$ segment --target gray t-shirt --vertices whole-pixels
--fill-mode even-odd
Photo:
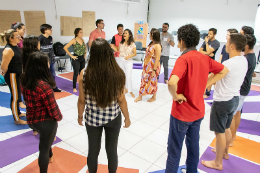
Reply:
[[[210,41],[209,39],[208,43],[210,48],[212,47],[215,51],[211,52],[215,55],[213,56],[214,57],[210,57],[215,60],[215,56],[216,52],[217,52],[220,46],[220,42],[217,40]],[[201,47],[202,49],[203,47],[203,51],[206,51],[206,45],[205,41],[204,41]]]
[[[161,56],[169,56],[170,54],[170,43],[167,42],[167,40],[169,37],[171,41],[174,41],[174,39],[172,35],[171,35],[168,31],[166,35],[163,35],[163,33],[160,34],[160,36],[162,48]]]

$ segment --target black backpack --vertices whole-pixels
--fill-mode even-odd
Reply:
[[[58,42],[56,42],[56,44],[55,42],[53,46],[54,54],[57,56],[65,56],[66,54],[65,50],[64,49],[63,50],[64,46],[62,43]]]

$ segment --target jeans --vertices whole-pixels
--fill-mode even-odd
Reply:
[[[197,173],[197,168],[199,160],[199,137],[200,125],[203,118],[200,119],[193,122],[187,122],[181,121],[171,116],[170,121],[170,126],[168,140],[168,148],[167,146],[168,155],[165,173],[177,173],[177,172],[179,165],[183,143],[184,138],[186,137],[185,141],[187,149],[187,160],[186,158],[187,173]]]
[[[55,68],[55,62],[51,63],[50,64],[50,71],[52,78],[53,76],[54,82],[55,80],[55,75],[56,77]]]
[[[47,120],[43,121],[31,124],[28,124],[30,128],[31,128],[39,133],[40,140],[39,141],[39,150],[40,154],[39,155],[38,164],[40,169],[40,173],[47,173],[48,168],[49,160],[53,155],[51,146],[52,146],[57,130],[57,125],[58,127],[57,121],[53,120]]]
[[[168,80],[168,66],[169,56],[161,56],[160,59],[160,65],[163,65],[164,69],[164,80]]]
[[[108,161],[108,167],[109,173],[116,173],[117,168],[118,164],[118,157],[117,152],[118,138],[121,126],[121,111],[118,116],[113,120],[108,123],[103,125],[104,126],[97,127],[89,126],[86,122],[86,126],[88,137],[88,142],[89,148],[88,152],[87,163],[89,171],[89,173],[95,173],[97,172],[98,160],[98,156],[100,151],[101,145],[101,138],[103,129],[105,129],[105,145]]]

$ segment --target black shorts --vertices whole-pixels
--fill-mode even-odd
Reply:
[[[230,127],[233,117],[234,113],[235,113],[239,103],[239,96],[234,96],[231,100],[227,101],[213,101],[212,108],[211,106],[210,121],[210,130],[219,133],[225,133],[225,129],[231,128]]]

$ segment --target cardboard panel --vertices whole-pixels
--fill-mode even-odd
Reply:
[[[40,29],[40,25],[45,24],[46,22],[45,16],[45,12],[43,11],[24,11],[25,22],[27,33],[27,35],[34,35],[38,36],[41,35]]]
[[[95,25],[95,20],[96,22],[95,16],[95,12],[89,11],[83,11],[82,14],[83,30],[83,36],[85,37],[89,37],[91,32],[96,28]]]
[[[82,28],[82,18],[80,17],[74,17],[64,16],[60,16],[60,28],[61,36],[74,36],[74,30],[77,28]]]

